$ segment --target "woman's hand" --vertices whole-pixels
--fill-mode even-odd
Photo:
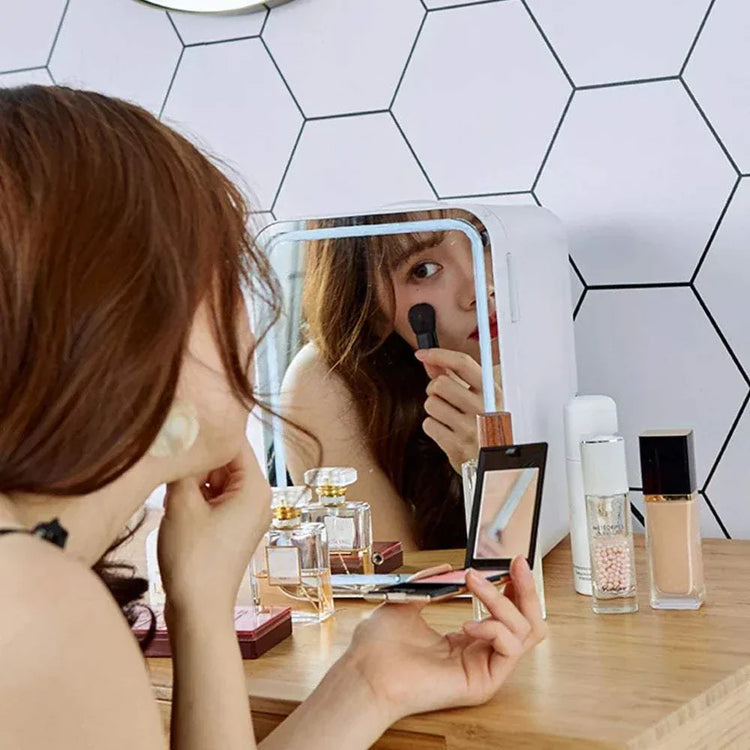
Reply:
[[[467,586],[487,607],[490,617],[480,622],[470,621],[464,624],[463,631],[442,636],[428,626],[420,614],[422,606],[411,604],[387,604],[379,608],[357,628],[350,649],[345,656],[368,684],[383,715],[390,724],[409,714],[466,705],[477,705],[491,698],[513,671],[524,654],[546,637],[546,628],[531,572],[524,558],[516,558],[511,567],[511,579],[504,594],[474,571],[467,573]]]
[[[478,454],[478,445],[476,415],[484,411],[481,366],[469,354],[438,348],[416,350],[415,355],[424,365],[430,379],[425,407],[428,416],[423,423],[423,431],[436,442],[446,455],[455,471],[460,473],[462,464],[470,458],[476,458]]]
[[[214,470],[207,477],[183,479],[168,486],[158,542],[158,551],[160,570],[167,597],[168,610],[172,613],[195,612],[216,613],[223,617],[232,615],[239,587],[253,553],[270,523],[270,490],[248,443],[244,441],[240,453],[228,465]]]

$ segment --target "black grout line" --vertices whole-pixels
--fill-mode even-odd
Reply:
[[[262,36],[265,31],[266,27],[268,23],[271,11],[270,7],[264,4],[263,6],[265,9],[266,13],[258,36]]]
[[[536,194],[536,192],[532,190],[531,194],[534,199],[534,200],[539,207],[542,207],[542,203]]]
[[[682,282],[664,282],[642,283],[603,284],[594,284],[588,285],[588,290],[600,291],[617,290],[633,290],[646,289],[669,288],[693,288],[690,281]]]
[[[428,13],[434,13],[461,8],[502,2],[507,0],[478,0],[474,2],[466,1],[446,6],[434,8],[428,8],[423,1]]]
[[[57,83],[51,70],[48,66],[44,68],[52,81],[53,85],[57,85]]]
[[[527,0],[521,0],[523,6],[539,32],[552,55],[557,62],[569,83],[571,87],[575,89],[575,84],[561,60],[557,54],[539,23],[529,7]]]
[[[692,42],[682,66],[679,75],[683,76],[699,39],[702,33],[708,18],[714,6],[715,0],[711,0],[704,16],[700,24],[696,34]]]
[[[644,516],[641,512],[631,500],[630,505],[631,511],[632,513],[641,525],[641,526],[645,528]]]
[[[159,121],[162,118],[168,99],[170,95],[179,69],[185,52],[185,47],[183,46],[181,50],[166,93],[158,115]]]
[[[703,264],[719,230],[724,220],[726,214],[738,188],[742,178],[738,176],[730,192],[726,202],[723,208],[708,240],[691,277],[691,284],[695,284],[699,272]]]
[[[353,112],[337,113],[328,115],[314,116],[305,118],[307,122],[313,122],[348,118],[362,116],[381,114],[390,114],[389,109],[386,108],[382,109],[370,110]]]
[[[680,78],[680,81],[707,126],[737,174],[739,176],[741,173],[739,168],[713,126],[704,112],[690,88],[687,84],[684,78]]]
[[[734,434],[750,400],[750,391],[748,391],[726,436],[706,479],[701,490],[706,492],[713,477]]]
[[[727,539],[731,539],[732,538],[718,513],[715,508],[713,504],[705,492],[702,489],[699,493],[705,501],[714,516],[722,531]]]
[[[23,68],[7,70],[0,70],[0,75],[8,75],[35,71],[40,70],[47,70],[48,68],[46,64],[44,65],[32,66]]]
[[[427,11],[429,10],[427,7],[425,0],[419,0],[423,8]]]
[[[428,13],[426,11],[423,16],[406,60],[389,105],[389,110],[393,107],[410,63],[418,41],[420,37],[426,21]]]
[[[221,39],[201,42],[188,43],[184,45],[187,48],[191,48],[204,47],[227,43],[259,39],[260,37],[260,32],[256,34],[225,38]]]
[[[440,199],[440,196],[413,148],[400,125],[400,124],[392,111],[390,111],[390,115],[398,130],[424,176],[436,199]]]
[[[588,289],[588,285],[584,278],[573,257],[569,253],[568,258],[569,262],[576,274],[584,288],[584,289]]]
[[[713,317],[704,300],[695,286],[691,284],[692,291],[715,330],[727,351],[746,383],[750,386],[750,380],[742,365],[732,349],[723,333]]]
[[[62,28],[62,26],[67,14],[70,2],[70,0],[66,0],[66,2],[54,37],[50,49],[45,65],[47,67],[49,67],[52,57],[54,51]]]
[[[183,47],[186,46],[185,42],[177,27],[177,26],[169,11],[166,11],[167,17],[176,35]]]
[[[275,217],[276,204],[278,199],[297,149],[307,124],[307,122],[303,121],[287,162],[269,210]]]
[[[588,289],[584,289],[573,311],[573,320],[575,321],[579,313],[588,292]]]
[[[627,80],[612,82],[582,85],[576,87],[578,91],[584,91],[608,88],[622,87],[625,86],[647,84],[672,81],[679,81],[679,75],[676,75],[647,78]]]
[[[278,64],[270,50],[264,38],[261,35],[260,40],[264,47],[270,59],[277,71],[286,88],[299,111],[302,117],[306,118],[305,114],[291,88],[285,78]]]
[[[550,142],[543,157],[536,175],[531,187],[532,192],[536,189],[551,152],[573,100],[575,93],[575,88],[570,93],[557,125],[554,131]]]

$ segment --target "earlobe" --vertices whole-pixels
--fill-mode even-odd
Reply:
[[[158,435],[148,452],[151,456],[159,458],[173,457],[186,452],[195,444],[200,428],[200,424],[196,407],[192,403],[178,400],[173,404],[167,417]]]

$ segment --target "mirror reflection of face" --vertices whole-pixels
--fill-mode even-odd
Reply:
[[[539,473],[538,468],[520,468],[485,472],[481,500],[480,517],[474,552],[474,557],[488,559],[510,559],[518,555],[528,556],[532,530],[535,503]]]
[[[480,357],[473,268],[470,239],[460,231],[449,231],[439,244],[422,250],[408,257],[392,272],[392,279],[395,307],[392,315],[395,331],[416,350],[417,342],[408,320],[408,310],[417,303],[429,303],[435,309],[437,338],[440,347],[468,354],[479,363]],[[494,289],[492,285],[492,265],[490,249],[488,245],[485,249],[485,265],[488,284],[488,302],[494,364],[499,361],[498,337]],[[381,305],[387,312],[389,305],[384,285],[377,290]]]

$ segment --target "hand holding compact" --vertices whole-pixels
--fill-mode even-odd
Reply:
[[[463,631],[442,635],[430,628],[421,615],[422,604],[384,604],[358,627],[346,656],[369,684],[382,712],[391,723],[409,714],[482,703],[492,697],[514,670],[523,655],[546,637],[546,628],[531,572],[523,558],[516,558],[511,567],[511,580],[504,593],[472,571],[467,574],[467,586],[487,607],[491,617],[480,622],[470,621],[464,624]]]

